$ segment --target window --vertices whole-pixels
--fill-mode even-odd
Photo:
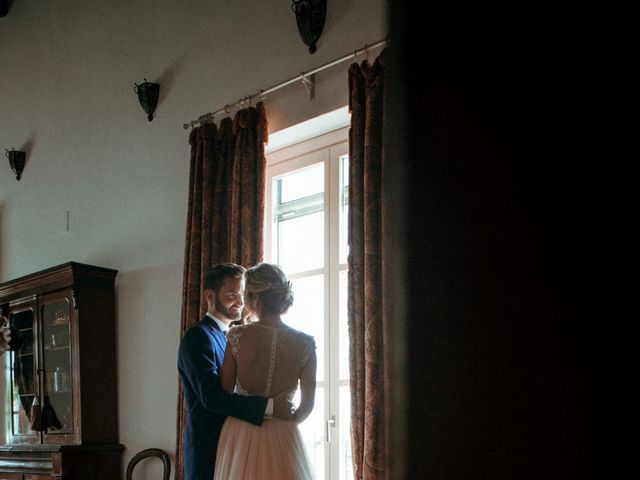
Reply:
[[[349,480],[353,479],[350,440],[350,405],[347,320],[347,237],[346,232],[348,209],[347,187],[348,175],[348,129],[342,128],[277,151],[267,155],[267,191],[265,260],[281,266],[293,284],[294,304],[283,319],[288,325],[315,336],[318,360],[316,401],[313,413],[300,427],[318,479],[335,480]]]

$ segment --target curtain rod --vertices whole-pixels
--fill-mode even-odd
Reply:
[[[313,88],[314,83],[313,79],[309,79],[310,76],[356,57],[362,53],[366,53],[371,49],[375,49],[386,45],[387,41],[386,38],[371,45],[365,44],[363,48],[357,49],[350,53],[318,67],[307,72],[302,73],[281,83],[240,99],[216,111],[205,114],[196,119],[184,124],[182,128],[187,129],[213,120],[215,116],[225,112],[229,114],[232,108],[239,105],[251,104],[251,100],[257,96],[263,99],[268,95],[293,83],[300,81],[308,88]]]

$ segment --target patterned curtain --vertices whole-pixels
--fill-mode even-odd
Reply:
[[[226,118],[221,121],[219,127],[214,124],[206,124],[191,131],[189,141],[191,148],[191,158],[183,285],[182,312],[180,330],[181,335],[204,316],[207,304],[202,298],[202,287],[208,267],[223,262],[234,262],[249,268],[263,259],[263,219],[265,203],[266,164],[264,145],[267,141],[267,122],[264,106],[261,102],[256,106],[238,111],[233,120]],[[185,406],[181,385],[178,381],[177,439],[176,446],[176,480],[182,480],[184,475],[182,453],[185,416]]]
[[[384,88],[384,67],[385,49],[371,66],[366,60],[361,65],[353,64],[349,72],[349,85],[351,120],[349,143],[350,158],[349,165],[349,259],[348,316],[351,383],[351,427],[354,473],[356,479],[384,479],[387,474],[387,440],[389,392],[389,376],[386,352],[389,319],[384,309],[384,271],[385,265],[383,235],[385,217],[382,200],[385,189],[383,137],[385,121],[383,100]]]

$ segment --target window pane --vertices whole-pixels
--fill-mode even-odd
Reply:
[[[349,365],[349,348],[348,325],[347,294],[348,296],[348,273],[346,270],[340,272],[339,289],[339,323],[338,327],[339,341],[339,380],[347,380],[350,378]]]
[[[292,286],[294,297],[294,303],[282,320],[290,326],[311,335],[315,338],[316,345],[317,365],[318,363],[316,378],[318,382],[324,381],[324,351],[325,347],[324,336],[324,275],[318,275],[309,277],[301,278],[292,281]]]
[[[314,408],[312,412],[306,420],[299,425],[299,428],[312,464],[312,468],[315,474],[315,478],[320,480],[325,478],[325,447],[324,428],[325,424],[324,419],[324,397],[325,393],[324,388],[321,387],[316,389]],[[299,405],[299,390],[294,401]]]
[[[310,167],[299,170],[291,174],[284,176],[280,179],[280,183],[281,193],[280,202],[284,203],[320,193],[324,192],[324,163],[319,163]]]
[[[349,184],[349,156],[347,155],[343,155],[345,156],[340,157],[341,165],[341,182],[343,186],[348,186]]]
[[[286,220],[278,223],[278,262],[285,272],[290,274],[313,269],[322,268],[324,264],[324,211]]]
[[[353,480],[354,477],[353,472],[350,426],[350,390],[348,386],[340,386],[340,422],[339,445],[340,470],[339,475],[340,480]]]
[[[348,170],[349,160],[349,156],[344,156],[340,158],[341,167],[340,190],[340,247],[340,256],[339,263],[347,263],[348,251],[348,194],[349,174]]]
[[[268,177],[273,188],[268,208],[271,213],[266,230],[270,244],[265,259],[280,265],[293,283],[294,303],[283,319],[290,326],[312,335],[316,342],[316,353],[318,361],[316,398],[313,413],[299,426],[312,463],[317,480],[353,480],[351,445],[349,346],[347,304],[348,273],[346,267],[348,257],[349,181],[349,159],[345,134],[344,143],[336,144],[334,139],[318,150],[317,142],[310,146],[309,153],[314,151],[314,159],[324,159],[313,166],[305,163],[312,157],[301,153],[307,145],[301,144],[289,152],[283,151],[277,161],[277,168],[267,171],[268,176],[276,170],[279,174]],[[335,419],[334,427],[329,427],[330,442],[325,441],[329,419]],[[294,401],[299,402],[299,391]]]

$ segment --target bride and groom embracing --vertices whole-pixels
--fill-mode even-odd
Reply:
[[[181,342],[178,355],[178,368],[185,396],[186,414],[183,448],[185,480],[258,480],[262,479],[297,480],[314,478],[298,426],[311,412],[314,406],[316,363],[315,344],[312,337],[285,325],[280,317],[293,303],[291,284],[277,265],[262,263],[246,270],[237,264],[226,263],[210,268],[205,279],[206,316],[186,332]],[[252,316],[252,321],[229,329],[231,322],[242,320],[243,308]],[[301,404],[294,410],[292,399],[300,382]]]

